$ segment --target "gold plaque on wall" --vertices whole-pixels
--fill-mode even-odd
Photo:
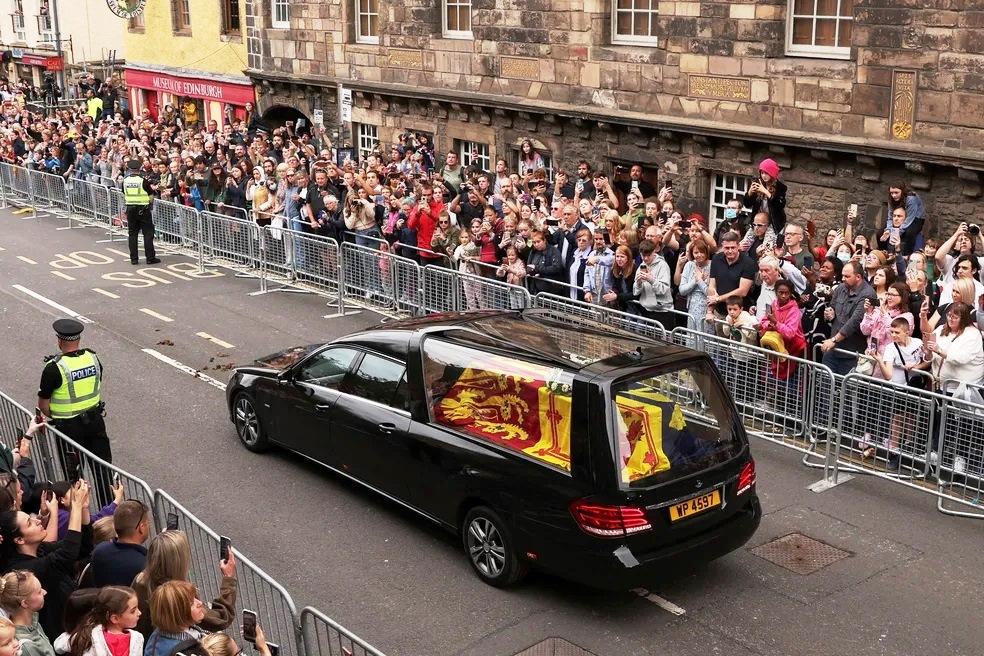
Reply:
[[[915,97],[917,85],[917,71],[895,70],[893,74],[891,113],[891,130],[892,138],[896,140],[909,141],[913,137],[914,121]]]
[[[690,74],[689,79],[689,96],[732,100],[751,101],[751,81],[747,78],[742,78],[702,75]]]

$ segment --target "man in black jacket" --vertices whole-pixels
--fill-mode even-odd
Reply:
[[[530,293],[534,295],[541,292],[556,294],[564,292],[564,287],[552,284],[563,280],[565,268],[558,249],[547,243],[547,238],[541,230],[531,232],[532,245],[527,262],[527,280]]]

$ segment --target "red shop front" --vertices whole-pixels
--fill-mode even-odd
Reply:
[[[241,83],[215,80],[202,77],[191,77],[165,72],[126,68],[124,74],[134,115],[147,108],[155,119],[165,106],[170,105],[185,119],[186,124],[203,123],[214,119],[221,126],[230,116],[237,121],[246,117],[246,105],[255,103],[255,96],[252,84],[246,79]]]

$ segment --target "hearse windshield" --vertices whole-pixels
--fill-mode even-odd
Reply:
[[[737,418],[727,400],[727,394],[707,362],[695,361],[679,369],[652,374],[616,383],[612,388],[617,460],[621,486],[633,489],[651,487],[704,470],[735,457],[742,449],[737,429]]]

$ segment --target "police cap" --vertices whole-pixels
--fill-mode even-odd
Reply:
[[[127,162],[127,169],[133,171],[139,171],[141,167],[139,160],[132,159]]]
[[[53,322],[52,326],[59,339],[66,341],[79,341],[84,328],[84,324],[77,320],[69,318],[61,318]]]

